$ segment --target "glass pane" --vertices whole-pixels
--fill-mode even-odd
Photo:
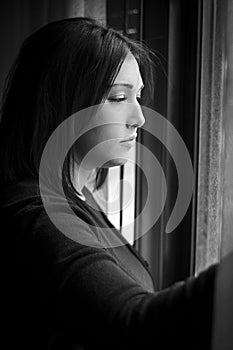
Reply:
[[[107,213],[108,218],[117,229],[120,229],[120,177],[120,167],[111,167],[113,168],[109,168],[109,172],[107,182],[107,190],[108,194],[107,209]]]
[[[120,181],[120,167],[114,167],[109,169],[109,173],[107,181],[107,194],[108,198],[107,203],[107,213],[108,218],[113,224],[117,229],[121,230],[122,235],[132,244],[134,239],[134,224],[135,202],[135,168],[136,150],[136,146],[131,150],[130,157],[131,160],[127,162],[124,166],[124,172],[123,181]],[[122,193],[122,197],[121,199],[120,193]],[[119,224],[122,222],[122,225]]]
[[[122,222],[122,228],[121,232],[124,237],[132,244],[133,244],[134,238],[134,226],[135,204],[135,164],[136,152],[136,148],[134,148],[133,151],[132,158],[132,162],[130,161],[127,162],[124,167],[124,171],[123,192],[123,201]]]

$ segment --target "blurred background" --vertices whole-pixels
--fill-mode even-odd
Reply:
[[[165,173],[168,190],[165,208],[160,218],[144,236],[139,238],[143,222],[133,226],[128,232],[123,229],[128,220],[133,221],[143,208],[147,194],[147,183],[144,175],[133,163],[119,168],[111,169],[108,180],[100,195],[110,202],[115,200],[118,210],[113,214],[106,203],[103,208],[109,218],[129,241],[137,248],[148,262],[158,290],[168,286],[174,282],[198,273],[211,264],[220,260],[233,246],[233,92],[233,2],[229,0],[118,0],[42,0],[38,1],[22,0],[2,0],[0,4],[0,89],[1,95],[7,73],[17,54],[21,44],[26,37],[46,23],[63,18],[78,16],[90,16],[137,40],[145,42],[157,55],[155,62],[155,72],[156,80],[155,95],[150,107],[164,116],[175,126],[188,148],[193,164],[195,176],[195,183],[193,196],[187,212],[179,226],[170,234],[165,234],[165,228],[176,199],[178,187],[177,171],[170,154],[160,142],[145,132],[139,132],[139,140],[156,155]],[[141,160],[144,169],[151,171],[145,155],[135,148],[134,157]],[[127,210],[123,210],[129,184],[130,182],[131,200]],[[159,206],[163,189],[153,191]],[[155,208],[151,208],[149,214],[145,219],[148,223],[153,220]],[[117,183],[120,195],[116,195],[116,187]],[[154,181],[158,183],[162,180],[156,177]]]

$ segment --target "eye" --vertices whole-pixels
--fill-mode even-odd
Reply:
[[[111,102],[119,102],[117,103],[125,101],[126,99],[127,98],[123,96],[121,97],[111,97],[107,99]]]

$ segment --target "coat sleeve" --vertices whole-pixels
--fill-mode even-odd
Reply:
[[[41,216],[30,231],[30,236],[24,235],[24,244],[21,240],[21,253],[25,262],[30,262],[27,273],[30,277],[31,293],[34,293],[38,308],[46,318],[45,322],[50,325],[51,331],[68,333],[74,344],[79,344],[85,349],[168,349],[210,349],[213,309],[215,275],[217,267],[213,266],[197,277],[188,279],[160,292],[148,293],[123,271],[114,258],[98,241],[84,224],[70,218],[61,218],[65,226],[68,222],[75,233],[81,232],[87,236],[87,245],[81,244],[72,239],[68,238],[53,226],[46,216]]]

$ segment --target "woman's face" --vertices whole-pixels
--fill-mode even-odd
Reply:
[[[96,116],[100,122],[105,124],[88,132],[82,139],[82,147],[77,147],[81,153],[81,159],[85,155],[84,153],[89,152],[86,158],[86,162],[89,167],[93,168],[101,166],[110,167],[124,164],[129,156],[129,152],[135,144],[135,140],[137,135],[137,128],[142,126],[145,121],[139,102],[143,85],[142,77],[141,77],[138,64],[133,55],[129,53],[124,61],[107,97]]]

